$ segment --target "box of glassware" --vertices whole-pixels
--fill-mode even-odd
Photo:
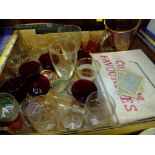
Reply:
[[[111,103],[107,107],[107,111],[111,114],[108,121],[102,126],[95,126],[88,128],[83,125],[80,129],[74,130],[63,129],[62,126],[60,129],[46,133],[47,134],[127,134],[143,130],[147,128],[154,127],[155,121],[155,116],[154,112],[155,106],[154,102],[155,98],[155,86],[154,88],[155,79],[153,75],[155,75],[155,66],[149,59],[140,49],[136,50],[124,51],[119,52],[101,53],[92,53],[91,55],[94,60],[98,61],[101,67],[100,71],[96,78],[94,82],[97,87],[98,92],[102,92],[106,97],[108,102]],[[17,43],[22,41],[26,47],[28,52],[32,51],[32,48],[38,45],[40,46],[47,46],[60,36],[56,33],[40,34],[36,34],[34,30],[20,30],[20,36]],[[17,70],[24,60],[27,54],[22,54],[18,57],[16,62],[16,56],[17,48],[14,48],[4,68],[12,68]],[[86,47],[89,40],[89,32],[82,32],[82,47]],[[28,127],[24,126],[21,130],[20,134],[38,134],[38,132],[35,132]],[[31,59],[37,60],[37,53],[31,54]],[[58,94],[59,100],[63,100],[63,103],[66,99],[60,94]],[[53,96],[51,89],[46,96]],[[76,75],[73,76],[73,80],[77,79]],[[103,31],[100,31],[99,35],[102,35]],[[8,65],[12,62],[14,63],[12,65]]]

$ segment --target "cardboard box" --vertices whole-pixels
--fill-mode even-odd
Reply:
[[[75,131],[66,131],[62,130],[58,131],[54,131],[48,134],[111,134],[109,135],[118,134],[130,134],[141,131],[148,128],[155,127],[155,118],[151,118],[149,119],[141,120],[137,122],[129,123],[130,124],[121,125],[117,124],[113,126],[102,127],[93,129],[83,129]],[[34,46],[35,46],[35,41],[33,40],[45,40],[50,44],[54,39],[58,38],[58,34],[57,33],[41,34],[37,34],[36,35],[35,30],[29,29],[31,30],[20,30],[19,32],[19,36],[17,31],[14,31],[13,35],[11,36],[10,40],[7,44],[5,50],[2,55],[1,58],[1,66],[3,66],[2,69],[7,66],[7,61],[16,51],[13,51],[13,50],[13,47],[18,36],[18,40],[19,39],[22,37],[28,46],[29,50],[30,49]],[[84,46],[85,47],[89,39],[89,33],[87,30],[86,32],[82,32],[82,46]],[[24,125],[19,134],[38,134],[29,128],[25,126]],[[99,34],[102,36],[103,32],[101,30]],[[12,51],[12,55],[11,52],[12,50],[13,52]]]

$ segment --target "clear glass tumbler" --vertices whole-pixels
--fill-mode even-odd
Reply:
[[[0,93],[0,127],[7,127],[13,131],[18,132],[19,132],[22,125],[22,122],[20,118],[19,111],[19,104],[15,98],[10,94],[6,93]]]
[[[69,130],[73,130],[80,129],[82,127],[84,118],[84,113],[83,109],[82,109],[78,106],[74,105],[72,106],[67,106],[59,109],[59,112],[60,118],[64,128]]]
[[[115,109],[116,107],[115,103],[113,99],[110,95],[106,95],[105,93],[101,92],[92,92],[87,98],[86,103],[84,108],[85,114],[85,127],[87,128],[91,128],[100,127],[109,126],[113,124],[113,117],[115,113]]]
[[[42,101],[42,99],[37,98],[37,100],[33,100],[29,101],[29,103],[27,109],[27,113],[29,121],[31,122],[31,126],[37,131],[42,134],[48,134],[52,132],[52,131],[56,131],[59,127],[59,118],[56,112],[50,104],[46,104],[48,103]]]
[[[98,74],[99,74],[100,70],[101,67],[99,62],[95,60],[94,60],[91,58],[83,58],[79,60],[78,61],[76,65],[77,73],[80,79],[93,80],[95,79]]]

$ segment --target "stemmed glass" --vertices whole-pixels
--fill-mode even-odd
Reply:
[[[81,28],[77,26],[73,25],[65,25],[61,27],[58,30],[59,39],[55,40],[49,47],[50,54],[52,63],[60,79],[57,79],[52,82],[53,84],[53,88],[58,92],[63,92],[67,86],[69,81],[72,77],[75,69],[75,67],[77,60],[77,52],[80,48],[81,44]]]
[[[51,59],[53,65],[60,79],[65,80],[70,80],[73,75],[75,68],[75,67],[77,60],[77,46],[75,42],[70,39],[66,38],[62,38],[54,41],[49,47]]]

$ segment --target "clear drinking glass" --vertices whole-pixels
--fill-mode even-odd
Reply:
[[[6,93],[0,93],[0,126],[3,127],[7,127],[13,131],[15,131],[17,133],[19,132],[22,126],[22,122],[20,118],[19,111],[19,104],[15,98],[10,94]]]
[[[103,34],[101,46],[101,50],[105,52],[121,51],[125,51],[130,49],[133,43],[136,33],[137,30],[140,25],[141,21],[140,19],[106,19],[104,20],[105,30]]]
[[[49,47],[51,59],[53,65],[60,79],[67,80],[71,79],[72,76],[74,72],[75,67],[77,60],[77,47],[75,43],[71,39],[65,38],[61,38],[63,39],[58,39],[53,42]]]
[[[76,65],[77,73],[80,79],[93,80],[95,79],[98,74],[99,74],[100,70],[101,67],[99,62],[95,60],[94,60],[91,58],[83,58],[79,60],[78,61]]]
[[[115,110],[116,106],[114,101],[112,97],[109,95],[104,94],[106,93],[100,92],[92,92],[87,98],[86,103],[84,108],[85,114],[85,127],[88,128],[101,127],[105,126],[109,126],[113,124],[113,118],[112,120],[114,113],[115,115]]]
[[[59,112],[60,118],[64,128],[67,129],[71,130],[80,129],[82,127],[84,118],[84,111],[79,107],[75,105],[71,106],[67,106],[59,109]]]
[[[59,118],[55,109],[55,104],[53,107],[52,103],[49,104],[46,99],[44,101],[43,96],[42,96],[35,99],[30,100],[28,105],[27,110],[28,117],[30,121],[33,128],[37,131],[42,134],[48,134],[52,132],[53,131],[57,130],[59,127]]]
[[[63,26],[58,29],[58,33],[60,34],[60,37],[66,38],[66,37],[71,39],[76,43],[77,47],[77,52],[80,48],[81,44],[81,28],[79,26],[73,25],[65,25]]]
[[[11,94],[5,93],[0,93],[0,122],[12,122],[18,117],[19,113],[19,105],[17,101]]]

